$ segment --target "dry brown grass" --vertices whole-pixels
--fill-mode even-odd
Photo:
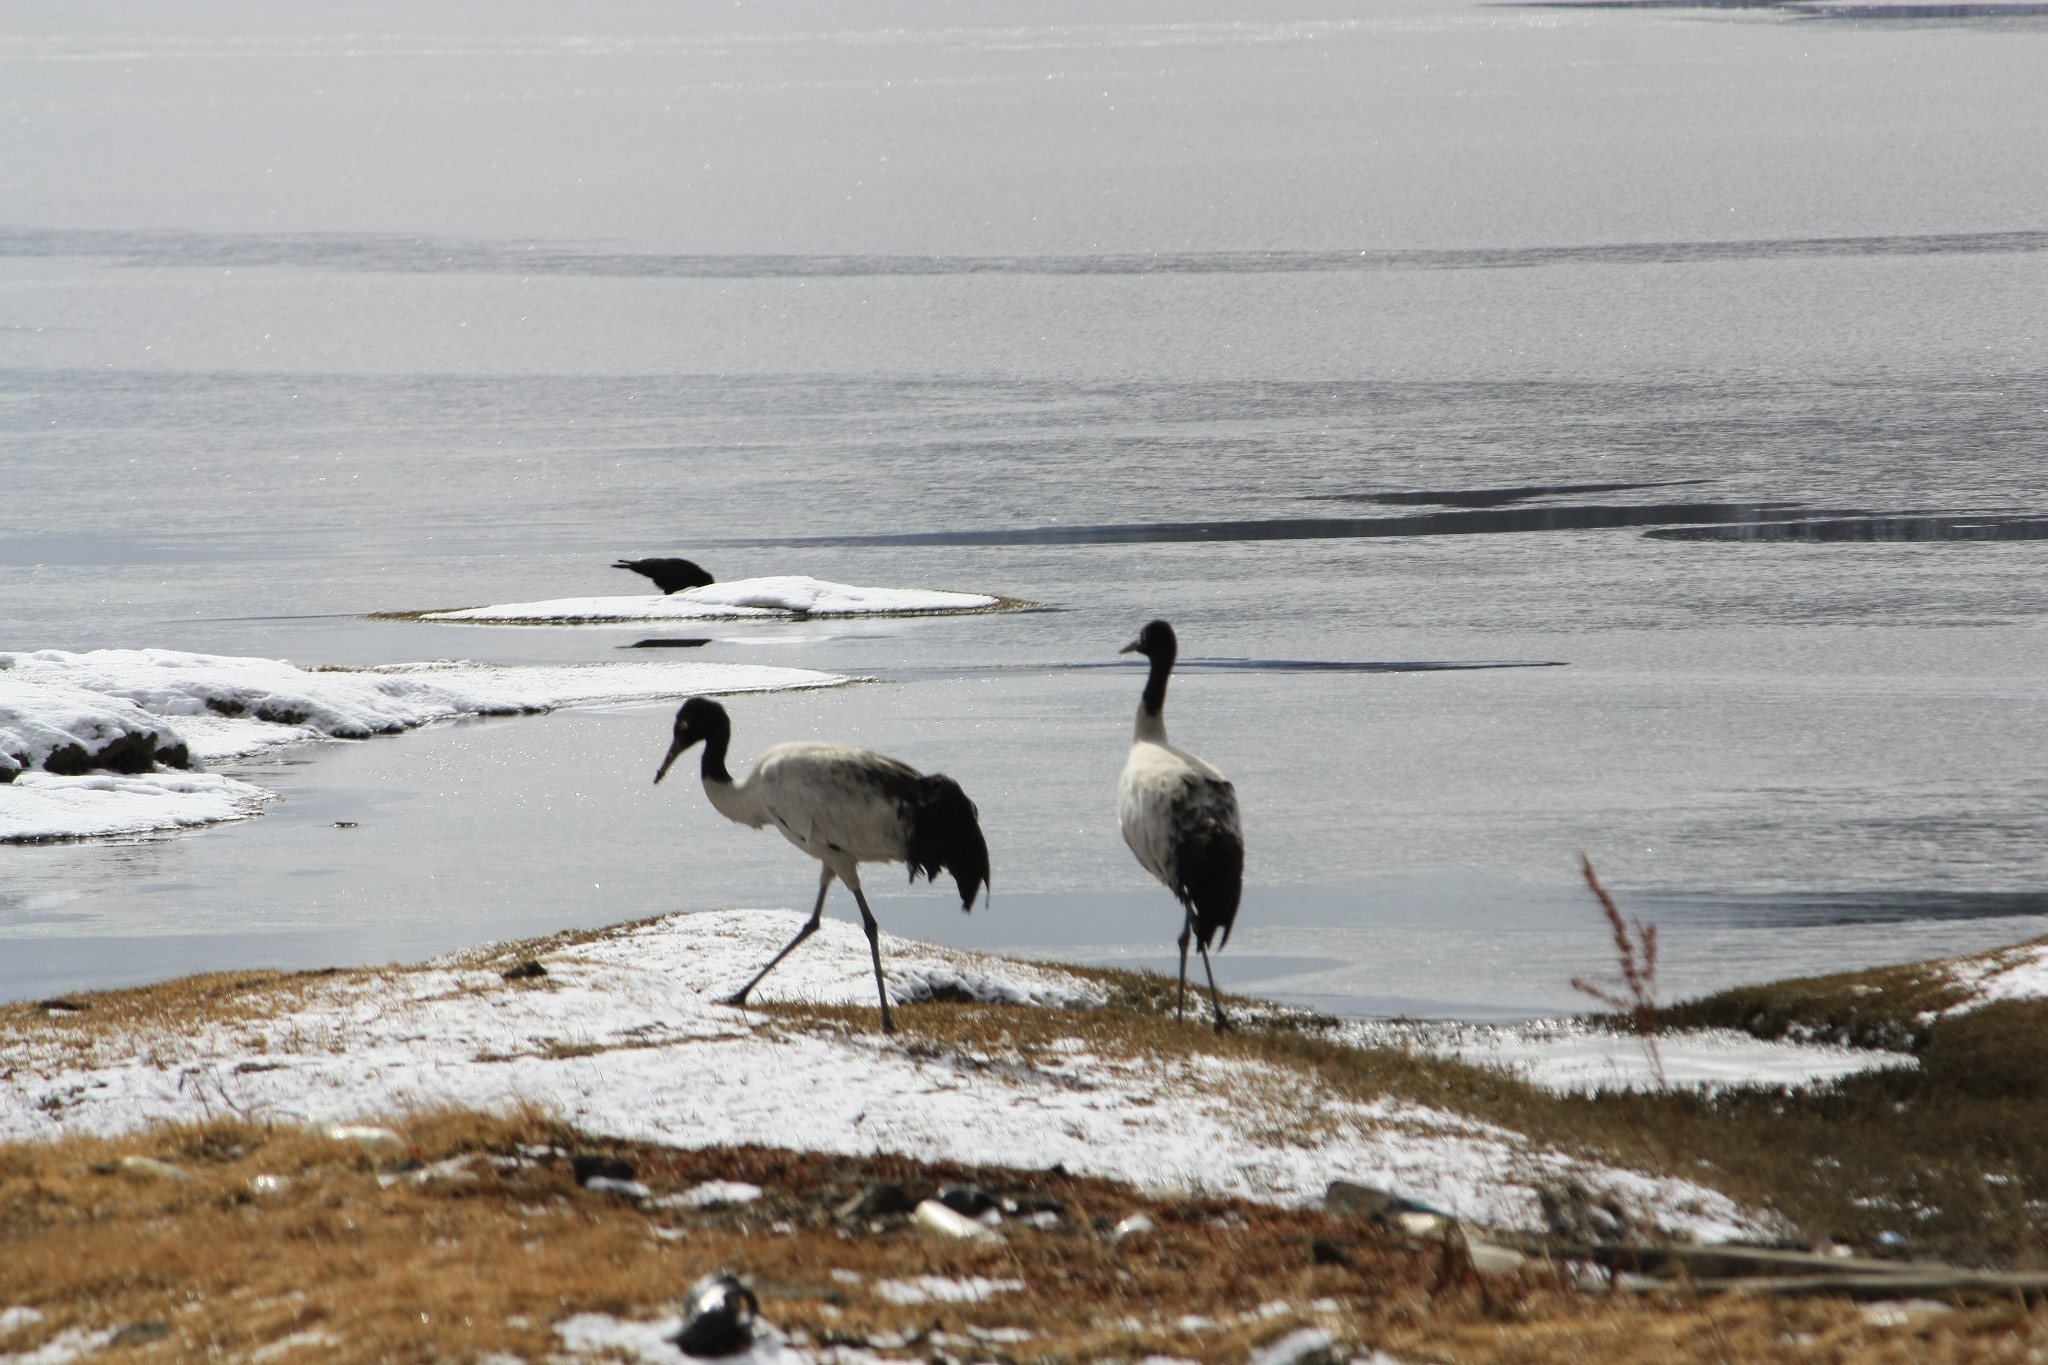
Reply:
[[[1369,1224],[1227,1200],[1148,1197],[1109,1182],[1044,1172],[924,1165],[896,1157],[842,1158],[757,1148],[681,1151],[588,1140],[538,1112],[503,1118],[440,1112],[402,1119],[403,1147],[383,1150],[294,1130],[230,1123],[0,1149],[0,1304],[34,1304],[45,1317],[0,1342],[0,1349],[27,1350],[71,1328],[126,1329],[132,1342],[107,1358],[245,1358],[266,1345],[296,1338],[291,1360],[475,1359],[496,1351],[539,1360],[557,1348],[552,1324],[586,1310],[647,1319],[671,1312],[699,1274],[732,1269],[758,1289],[768,1321],[811,1342],[896,1343],[884,1352],[908,1359],[1097,1360],[1166,1352],[1204,1361],[1241,1361],[1252,1348],[1311,1322],[1353,1348],[1376,1347],[1413,1361],[2018,1360],[2048,1341],[2048,1318],[1994,1303],[1880,1328],[1848,1303],[1584,1294],[1548,1268],[1487,1280],[1437,1245],[1410,1246]],[[933,1236],[900,1217],[846,1224],[831,1211],[878,1181],[900,1181],[915,1197],[957,1179],[1061,1205],[1060,1224],[1040,1231],[1011,1223],[1004,1241],[984,1246]],[[565,1154],[594,1148],[627,1158],[658,1196],[712,1178],[750,1181],[768,1192],[760,1202],[711,1210],[648,1209],[576,1186]],[[972,1304],[897,1305],[875,1295],[875,1282],[924,1275],[1022,1280],[1027,1289]],[[408,1171],[466,1155],[474,1180],[413,1182]],[[191,1180],[133,1173],[119,1163],[138,1154],[177,1164]],[[1142,1210],[1157,1230],[1118,1240],[1109,1228]],[[1024,1342],[988,1343],[972,1334],[1006,1327],[1031,1333]],[[259,1174],[288,1181],[272,1194],[251,1187]]]
[[[402,1119],[405,1146],[393,1152],[245,1122],[0,1148],[0,1306],[35,1305],[46,1317],[0,1340],[0,1352],[30,1349],[72,1327],[137,1328],[136,1350],[161,1358],[236,1357],[296,1337],[295,1359],[542,1358],[556,1347],[552,1324],[583,1310],[647,1318],[673,1311],[688,1283],[709,1270],[737,1269],[759,1288],[768,1319],[813,1341],[900,1341],[903,1356],[1073,1361],[1161,1353],[1232,1362],[1292,1327],[1314,1322],[1345,1342],[1417,1361],[2016,1360],[2048,1345],[2043,1314],[1985,1302],[1881,1328],[1848,1303],[1585,1294],[1548,1269],[1484,1280],[1439,1247],[1408,1245],[1370,1226],[1232,1201],[1154,1195],[1058,1174],[932,1166],[892,1157],[850,1159],[748,1148],[683,1152],[599,1142],[531,1111],[508,1119],[447,1112]],[[1073,1055],[1170,1071],[1201,1058],[1256,1061],[1295,1081],[1266,1107],[1312,1139],[1320,1101],[1404,1098],[1499,1124],[1550,1145],[1646,1170],[1682,1173],[1793,1217],[1811,1238],[1841,1234],[1867,1247],[1881,1229],[1904,1226],[1920,1249],[1985,1264],[2040,1265],[2048,1173],[2048,1003],[2013,1002],[1941,1022],[1920,1016],[1950,998],[1939,972],[1899,967],[1666,1010],[1666,1018],[1889,1037],[1910,1027],[1924,1065],[1809,1091],[1552,1097],[1500,1074],[1404,1052],[1340,1046],[1319,1019],[1237,1003],[1244,1027],[1223,1036],[1174,1021],[1170,979],[1086,970],[1112,997],[1103,1010],[1060,1011],[939,1002],[902,1008],[898,1044],[959,1065],[1043,1068],[1088,1083]],[[409,972],[394,967],[366,973],[233,973],[79,997],[80,1012],[0,1006],[0,1030],[88,1053],[102,1040],[255,1022],[303,1005],[311,995]],[[999,1247],[937,1240],[897,1219],[846,1227],[828,1211],[878,1179],[926,1192],[959,1178],[1061,1201],[1067,1213],[1054,1230],[1011,1229]],[[622,1151],[658,1193],[714,1178],[750,1180],[770,1191],[761,1203],[723,1212],[649,1211],[579,1189],[560,1155],[518,1161],[523,1151]],[[1029,1290],[973,1305],[892,1305],[870,1292],[875,1280],[930,1274],[1022,1279]],[[779,1007],[755,1013],[775,1030],[873,1032],[873,1009]],[[471,965],[498,968],[632,928],[624,926],[478,950]],[[474,1181],[379,1180],[467,1154]],[[189,1183],[129,1173],[121,1157],[158,1156],[192,1172]],[[1120,1243],[1104,1229],[1143,1209],[1157,1232]],[[1027,1329],[1019,1345],[976,1340],[974,1329]],[[287,1177],[283,1190],[257,1193],[256,1175]]]

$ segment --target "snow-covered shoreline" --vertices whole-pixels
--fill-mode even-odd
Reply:
[[[457,661],[406,663],[366,669],[302,668],[288,661],[154,649],[73,651],[0,652],[0,843],[120,836],[208,824],[256,815],[274,796],[251,782],[189,770],[283,746],[328,739],[363,739],[465,716],[531,714],[569,706],[840,685],[851,680],[843,675],[759,665],[658,661],[577,665],[496,665]]]
[[[670,594],[583,597],[391,614],[427,622],[502,625],[567,625],[654,623],[687,620],[724,620],[823,617],[940,615],[981,613],[1023,604],[996,595],[849,585],[802,576],[773,576],[715,583]]]
[[[1135,1057],[1087,1043],[1079,1029],[1050,1051],[982,1055],[904,1046],[869,1028],[801,1027],[721,1002],[792,934],[802,917],[793,911],[733,910],[673,916],[535,945],[494,945],[411,968],[286,979],[271,998],[249,998],[233,1018],[108,1030],[66,1012],[0,1043],[0,1062],[19,1082],[0,1097],[0,1139],[24,1140],[202,1119],[219,1107],[284,1123],[357,1120],[443,1104],[495,1110],[540,1101],[590,1133],[685,1147],[753,1143],[836,1153],[896,1152],[922,1159],[1065,1168],[1144,1185],[1237,1195],[1283,1204],[1313,1204],[1333,1177],[1391,1188],[1490,1227],[1540,1226],[1539,1188],[1566,1180],[1604,1191],[1676,1235],[1708,1241],[1768,1235],[1768,1221],[1691,1182],[1644,1175],[1551,1149],[1502,1127],[1388,1095],[1370,1102],[1326,1092],[1275,1066],[1215,1056]],[[1092,980],[1063,970],[884,937],[883,956],[895,1000],[965,996],[1035,1009],[1093,1010],[1106,996]],[[866,940],[854,924],[831,920],[755,992],[755,1000],[874,1005]],[[531,953],[546,974],[507,980],[503,971]]]

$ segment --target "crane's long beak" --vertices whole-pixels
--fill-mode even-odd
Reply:
[[[1127,654],[1137,652],[1142,652],[1142,636],[1121,649],[1119,654]]]
[[[695,741],[697,736],[679,733],[675,738],[670,749],[661,764],[654,778],[654,783],[658,785],[675,762]]]

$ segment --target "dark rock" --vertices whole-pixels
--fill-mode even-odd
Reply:
[[[38,1007],[50,1010],[69,1012],[85,1012],[90,1007],[85,1003],[62,997],[56,997],[37,1002]]]
[[[161,1321],[140,1321],[124,1326],[107,1343],[108,1347],[115,1348],[145,1344],[168,1336],[171,1331],[169,1324]]]
[[[592,1179],[598,1177],[621,1181],[633,1181],[636,1177],[635,1167],[629,1162],[611,1154],[584,1152],[572,1156],[572,1169],[578,1185],[586,1185]]]
[[[508,981],[526,980],[547,977],[548,971],[538,960],[527,959],[501,972],[501,976]]]
[[[1315,1238],[1311,1246],[1312,1263],[1320,1265],[1350,1265],[1350,1255],[1343,1246],[1333,1240],[1325,1238]]]
[[[752,1343],[760,1305],[754,1293],[733,1276],[721,1274],[704,1278],[691,1291],[684,1306],[682,1327],[671,1341],[686,1354],[702,1357],[726,1356],[744,1350]]]
[[[44,770],[57,775],[78,776],[97,771],[136,774],[150,772],[159,765],[182,769],[190,768],[189,750],[183,742],[168,742],[154,731],[130,731],[91,752],[77,742],[64,745],[52,751],[43,762]]]

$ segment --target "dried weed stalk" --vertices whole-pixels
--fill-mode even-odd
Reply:
[[[1670,1091],[1656,1036],[1658,1013],[1656,978],[1657,956],[1657,926],[1643,924],[1639,917],[1625,920],[1609,892],[1605,889],[1587,855],[1581,851],[1581,870],[1587,885],[1599,903],[1612,931],[1620,980],[1618,985],[1573,976],[1570,984],[1577,991],[1630,1018],[1661,1093]]]

